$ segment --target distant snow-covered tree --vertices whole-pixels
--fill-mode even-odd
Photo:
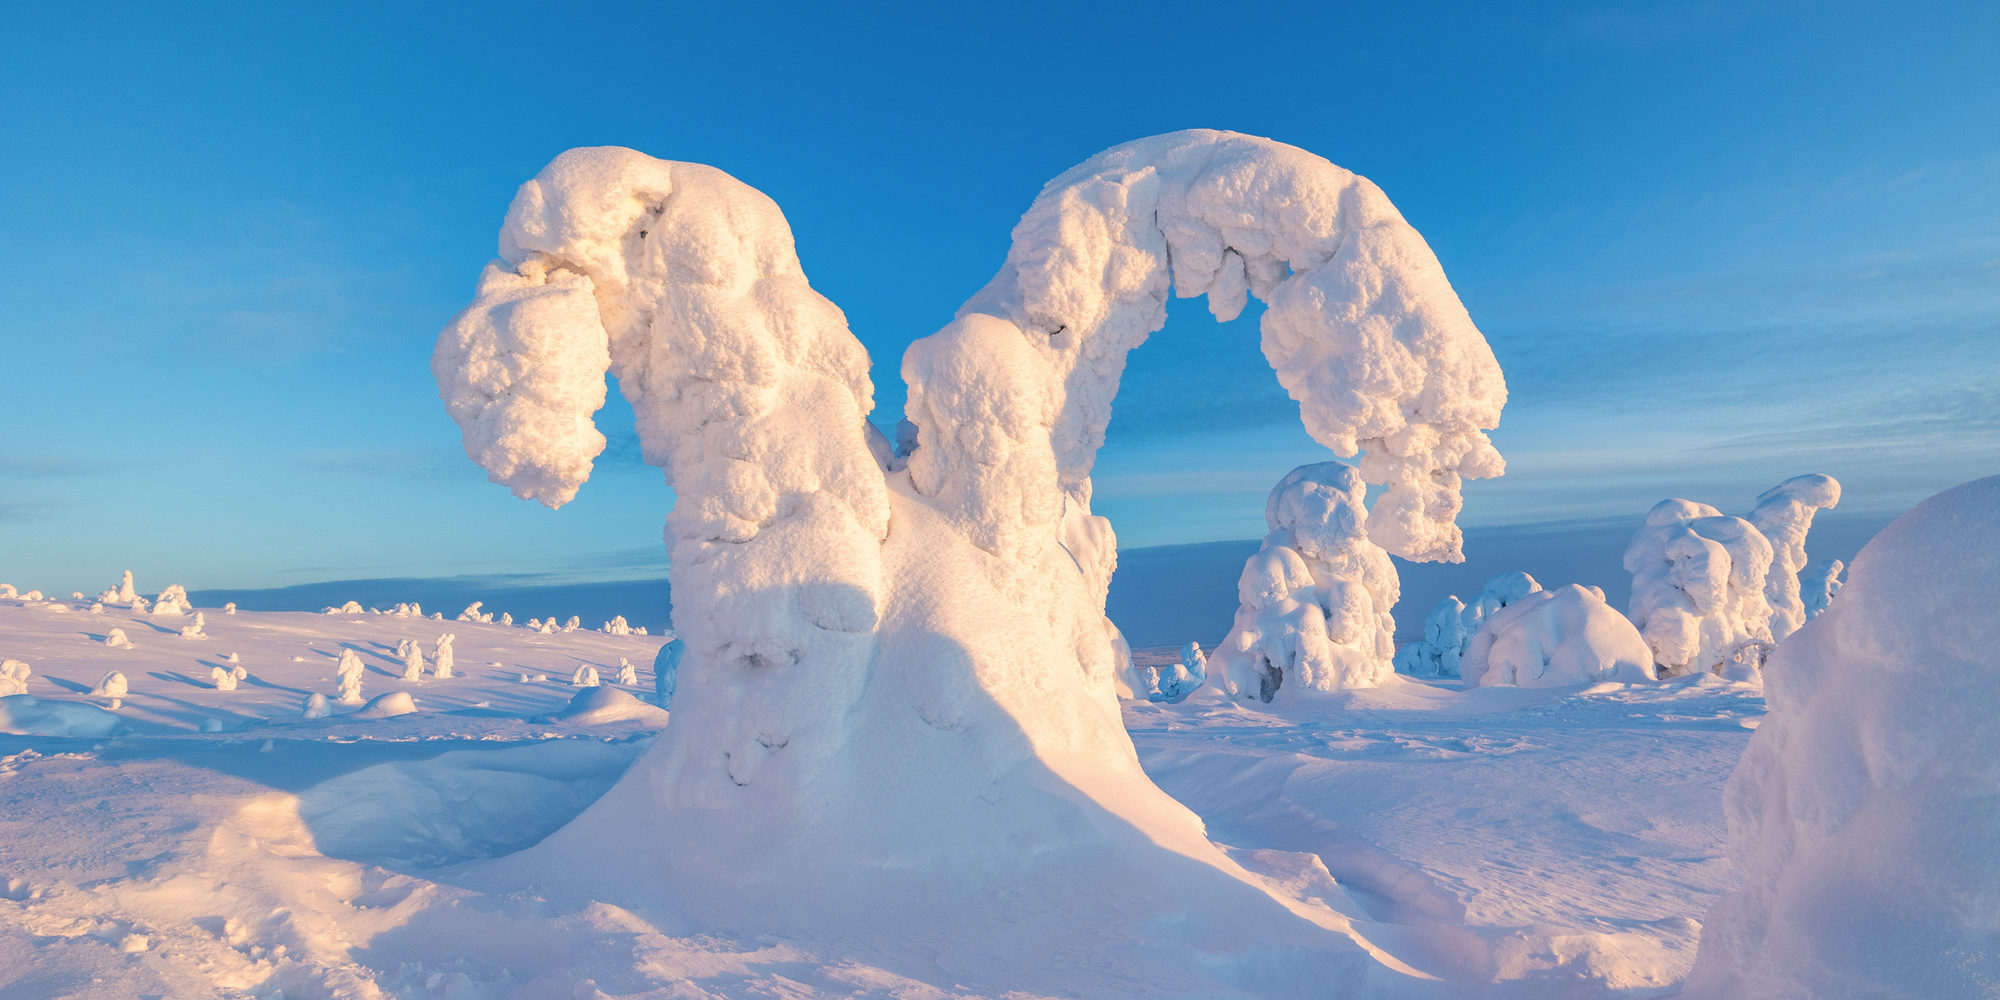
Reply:
[[[362,704],[364,699],[361,693],[363,676],[365,670],[363,662],[354,649],[343,647],[340,652],[336,672],[338,687],[338,701],[342,704]]]
[[[118,709],[121,705],[121,699],[128,694],[128,684],[126,676],[121,672],[113,670],[107,673],[91,691],[91,695],[109,699],[111,709]]]
[[[619,670],[617,676],[616,683],[623,686],[632,686],[637,684],[636,670],[626,657],[619,657]]]
[[[27,686],[33,670],[25,661],[15,659],[6,659],[0,662],[0,696],[24,695],[29,693]]]
[[[578,667],[572,677],[570,682],[573,686],[582,687],[591,687],[600,685],[599,673],[594,666],[586,663]]]
[[[453,675],[455,663],[453,644],[455,640],[455,633],[443,633],[435,640],[432,657],[434,663],[433,670],[434,676],[439,679],[450,679]]]

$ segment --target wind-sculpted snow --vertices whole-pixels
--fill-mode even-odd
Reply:
[[[1266,519],[1270,531],[1259,551],[1247,560],[1238,584],[1240,605],[1232,630],[1215,653],[1227,694],[1270,702],[1282,688],[1325,692],[1377,684],[1391,672],[1394,622],[1389,611],[1398,598],[1399,582],[1389,555],[1369,538],[1370,513],[1364,505],[1366,485],[1353,465],[1330,462],[1299,467],[1281,479],[1267,498]]]
[[[1340,474],[1337,523],[1317,496],[1282,514],[1287,550],[1326,569],[1325,585],[1304,580],[1319,625],[1312,638],[1274,635],[1302,687],[1360,683],[1387,671],[1394,568],[1361,529],[1366,482],[1388,486],[1372,520],[1394,550],[1415,558],[1458,558],[1458,483],[1502,470],[1484,431],[1496,424],[1505,393],[1498,368],[1427,248],[1373,185],[1310,154],[1265,139],[1189,131],[1117,147],[1052,182],[1026,213],[1001,273],[942,330],[911,345],[902,362],[913,434],[895,448],[863,422],[873,402],[867,357],[836,308],[807,284],[783,216],[768,198],[717,170],[612,148],[570,150],[519,191],[475,300],[442,336],[432,365],[472,457],[518,494],[556,506],[573,496],[603,440],[589,423],[610,370],[634,408],[643,458],[664,468],[677,500],[667,520],[680,666],[659,673],[675,713],[658,744],[600,804],[509,866],[522,878],[586,885],[564,856],[641,828],[662,831],[641,879],[619,879],[599,891],[672,903],[719,926],[820,928],[791,903],[801,892],[842,909],[851,934],[900,926],[998,948],[961,892],[985,884],[1013,899],[1061,898],[1071,921],[1117,920],[1111,899],[1139,892],[1133,911],[1203,909],[1204,947],[1323,950],[1329,923],[1275,897],[1205,839],[1199,821],[1145,778],[1119,716],[1120,638],[1102,611],[1117,552],[1109,523],[1091,513],[1089,475],[1127,352],[1162,324],[1169,284],[1232,316],[1253,292],[1267,301],[1263,348],[1317,440],[1361,462]],[[1111,891],[1112,860],[1165,849],[1184,876]],[[886,913],[858,902],[900,886],[899,899],[939,901]],[[1352,970],[1347,945],[1312,962]]]
[[[1748,639],[1770,640],[1771,609],[1765,596],[1766,577],[1772,558],[1772,545],[1749,521],[1721,514],[1709,505],[1671,498],[1654,506],[1624,555],[1624,568],[1634,575],[1629,616],[1639,627],[1665,677],[1715,669],[1727,661],[1733,648]]]
[[[1462,674],[1468,687],[1500,685],[1543,687],[1613,680],[1630,682],[1657,679],[1651,650],[1630,621],[1606,604],[1602,590],[1571,584],[1549,590],[1536,589],[1491,612],[1470,639],[1462,660]]]
[[[1699,955],[1685,995],[1692,998],[1989,997],[2000,980],[2000,807],[2000,716],[1991,711],[1992,692],[2000,681],[2000,628],[1991,610],[2000,604],[2000,570],[1989,544],[2000,532],[2000,476],[1957,486],[1918,505],[1878,535],[1857,555],[1839,599],[1773,653],[1764,686],[1770,709],[1729,782],[1726,799],[1731,855],[1744,887],[1718,904],[1705,921]]]

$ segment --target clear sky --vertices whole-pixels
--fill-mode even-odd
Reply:
[[[666,487],[637,457],[622,401],[599,415],[613,446],[576,503],[556,513],[511,498],[465,459],[427,370],[436,331],[468,300],[513,190],[564,147],[609,144],[716,165],[770,194],[789,215],[810,280],[842,308],[876,361],[880,421],[895,422],[902,346],[936,329],[1001,263],[1010,227],[1044,181],[1105,146],[1187,126],[1235,129],[1297,144],[1374,179],[1429,241],[1502,362],[1513,395],[1496,441],[1512,463],[1507,478],[1468,490],[1469,525],[1633,517],[1668,494],[1742,511],[1761,488],[1805,470],[1838,475],[1854,508],[1892,510],[2000,465],[2000,4],[1299,4],[1297,5],[463,4],[11,5],[0,44],[0,488],[0,580],[57,591],[97,590],[131,567],[143,586],[264,586],[353,577],[528,573],[583,579],[659,574]],[[1133,359],[1097,476],[1097,502],[1128,547],[1260,535],[1263,493],[1292,465],[1322,459],[1258,354],[1253,316],[1221,328],[1191,299]]]

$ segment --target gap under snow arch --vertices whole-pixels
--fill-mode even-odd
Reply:
[[[1345,914],[1277,892],[1209,842],[1199,820],[1145,777],[1119,716],[1115,632],[1102,613],[1116,548],[1109,522],[1090,513],[1090,472],[1127,352],[1164,323],[1166,296],[1206,294],[1218,316],[1233,317],[1253,293],[1266,302],[1262,346],[1312,435],[1386,488],[1369,523],[1381,545],[1413,559],[1457,559],[1459,482],[1503,469],[1488,439],[1506,395],[1499,368],[1428,248],[1374,185],[1298,148],[1234,133],[1190,130],[1114,147],[1050,182],[1022,219],[1003,269],[941,332],[913,343],[902,363],[918,445],[904,466],[864,421],[873,401],[867,357],[837,308],[809,287],[778,206],[723,172],[615,148],[569,150],[519,191],[474,301],[441,336],[432,367],[471,456],[518,495],[556,506],[573,496],[604,440],[590,424],[612,371],[633,405],[645,459],[664,468],[678,498],[667,523],[678,634],[688,643],[672,720],[657,744],[605,798],[539,847],[495,864],[491,877],[680,916],[699,928],[844,939],[932,957],[946,967],[1043,939],[1051,919],[1076,930],[1077,954],[1056,957],[1045,988],[1090,992],[1078,969],[1144,969],[1149,988],[1242,976],[1193,953],[1259,956],[1257,982],[1326,986],[1414,974],[1368,942]],[[645,830],[644,863],[598,874],[570,863],[580,851]]]

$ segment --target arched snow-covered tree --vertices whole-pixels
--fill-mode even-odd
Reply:
[[[1309,920],[1208,842],[1198,819],[1146,779],[1118,714],[1115,635],[1102,610],[1116,555],[1110,524],[1090,512],[1090,473],[1128,352],[1164,323],[1167,294],[1207,294],[1217,315],[1233,316],[1253,293],[1266,302],[1262,347],[1316,440],[1359,461],[1354,480],[1384,487],[1369,524],[1380,545],[1410,558],[1457,559],[1459,482],[1503,467],[1487,437],[1505,398],[1499,369],[1428,248],[1374,185],[1311,154],[1267,139],[1196,130],[1142,140],[1106,151],[1049,183],[1021,220],[1003,269],[941,332],[913,343],[901,362],[914,434],[900,453],[864,422],[873,402],[868,358],[837,308],[808,284],[783,215],[767,197],[717,170],[610,147],[568,151],[519,191],[472,303],[442,334],[432,368],[471,457],[517,494],[556,507],[574,496],[605,440],[591,422],[613,373],[636,413],[642,457],[663,469],[677,499],[667,519],[676,634],[687,646],[674,683],[673,719],[656,745],[603,800],[537,847],[499,865],[512,875],[684,910],[711,925],[783,932],[801,893],[847,905],[852,933],[908,934],[945,949],[1005,947],[1011,900],[1053,901],[1078,926],[1152,912],[1195,913],[1203,949],[1286,950],[1318,968],[1355,970],[1346,919],[1322,910]],[[662,831],[649,862],[601,879],[566,862],[567,853],[646,827]],[[1103,891],[1102,877],[1145,856],[1157,867],[1144,899]],[[860,906],[891,891],[910,906]]]

